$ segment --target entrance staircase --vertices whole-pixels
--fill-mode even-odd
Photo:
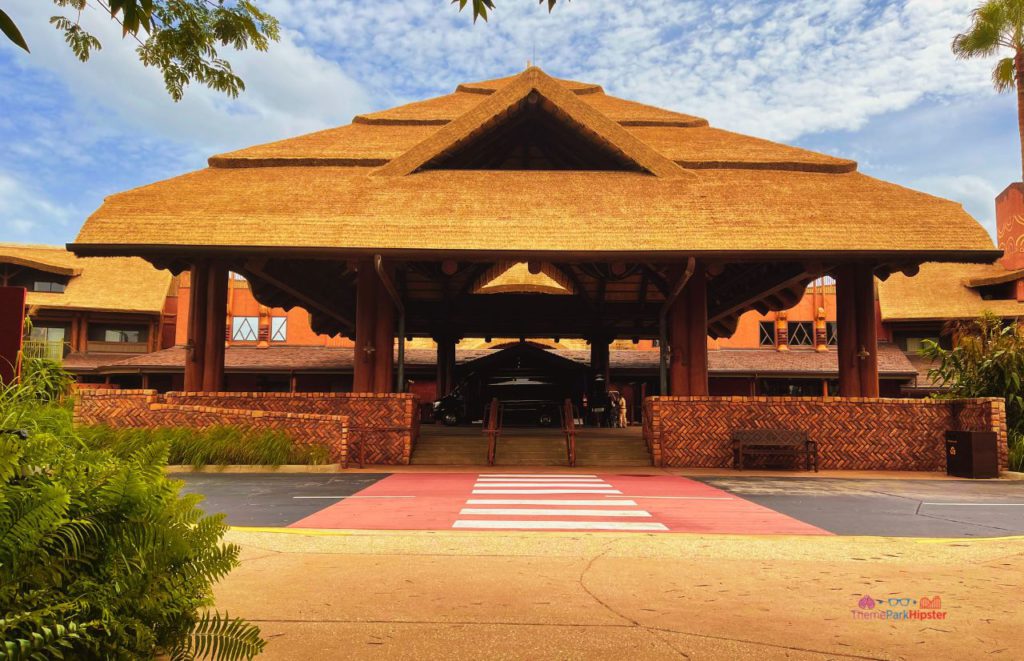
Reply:
[[[487,465],[487,440],[480,427],[447,427],[436,425],[423,425],[410,462],[417,465]],[[578,428],[576,439],[577,467],[623,466],[651,466],[651,459],[643,440],[640,426],[621,429]],[[558,429],[504,427],[501,432],[496,449],[496,466],[567,466],[565,435]]]

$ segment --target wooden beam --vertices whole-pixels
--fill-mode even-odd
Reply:
[[[320,300],[309,294],[299,290],[283,280],[269,273],[266,269],[266,260],[248,260],[245,265],[246,275],[251,275],[256,277],[294,298],[302,306],[321,313],[333,319],[349,330],[354,330],[355,326],[353,321],[337,311],[335,307],[324,301]]]
[[[646,275],[664,297],[668,297],[670,294],[671,288],[667,280],[660,274],[649,264],[642,264],[641,267],[642,272]]]
[[[582,281],[571,264],[563,263],[553,263],[552,265],[566,276],[573,285],[574,293],[582,299],[588,308],[594,309],[595,306],[589,295]]]
[[[740,314],[748,309],[755,308],[755,304],[776,295],[782,295],[793,286],[812,279],[828,269],[820,265],[807,265],[786,273],[773,283],[766,286],[762,284],[752,284],[748,292],[721,305],[709,313],[708,324],[714,324],[731,315]]]

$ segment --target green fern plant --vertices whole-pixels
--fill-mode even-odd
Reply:
[[[166,436],[136,436],[128,443],[109,439],[103,430],[93,430],[89,445],[73,430],[69,406],[29,395],[24,389],[0,390],[0,429],[28,429],[27,441],[5,433],[0,439],[0,659],[87,658],[152,658],[158,654],[169,654],[174,658],[250,659],[264,648],[257,626],[212,611],[212,586],[238,565],[238,547],[222,542],[227,528],[222,515],[206,515],[199,507],[201,496],[180,494],[181,484],[164,474],[172,440]]]

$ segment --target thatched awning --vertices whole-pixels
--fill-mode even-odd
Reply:
[[[168,272],[156,269],[143,259],[131,257],[83,258],[77,257],[62,247],[0,243],[0,262],[29,268],[69,278],[64,292],[27,292],[27,303],[31,308],[47,309],[90,310],[110,312],[161,314],[173,279]]]
[[[977,287],[998,284],[1004,284],[1021,277],[1021,273],[1004,269],[1001,265],[928,263],[921,266],[919,273],[912,278],[899,274],[894,274],[878,286],[881,317],[882,321],[941,321],[977,318],[987,311],[1004,318],[1015,318],[1024,316],[1024,304],[1013,298],[985,300]],[[1009,275],[1015,276],[1006,280]]]

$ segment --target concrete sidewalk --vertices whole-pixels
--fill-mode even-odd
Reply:
[[[1024,643],[1020,574],[1024,545],[1023,539],[949,540],[617,534],[422,532],[257,532],[232,530],[227,538],[243,547],[243,564],[217,588],[217,608],[258,622],[269,642],[266,659],[413,658],[560,659],[590,658],[805,659],[846,658],[898,659],[1017,658]],[[865,621],[852,615],[864,594],[876,600],[940,596],[945,619],[938,621]]]

